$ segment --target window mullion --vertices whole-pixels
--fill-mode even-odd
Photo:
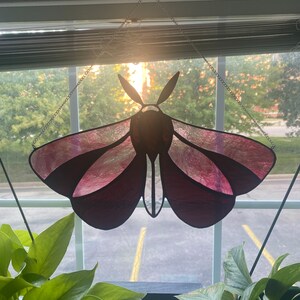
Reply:
[[[76,214],[75,219],[75,244],[76,262],[76,266],[77,270],[84,269],[84,245],[83,226],[83,222]],[[79,132],[80,128],[79,115],[79,109],[78,92],[77,87],[71,95],[70,100],[70,121],[71,133]],[[69,87],[70,93],[77,84],[77,67],[69,67]]]
[[[213,250],[212,273],[212,284],[219,282],[221,278],[221,265],[222,243],[222,221],[221,221],[214,225],[213,232]],[[223,131],[224,129],[225,101],[225,91],[224,86],[218,79],[216,82],[216,90],[215,113],[215,129],[218,130]],[[226,61],[225,57],[217,57],[217,71],[224,80],[225,78]]]

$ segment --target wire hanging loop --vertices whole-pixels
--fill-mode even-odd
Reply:
[[[33,140],[32,145],[33,149],[36,149],[36,145],[39,140],[41,137],[48,129],[50,127],[65,105],[66,103],[70,101],[71,97],[80,85],[89,74],[93,67],[94,67],[94,63],[86,69],[84,73],[70,92],[50,118],[47,122],[42,128],[40,132]],[[102,47],[99,50],[95,55],[96,60],[97,59],[103,55],[108,52],[107,49],[116,38],[117,35],[125,25],[129,24],[130,22],[131,17],[136,10],[142,2],[142,0],[138,0],[135,7],[134,7],[118,28],[114,31],[112,36],[110,40]]]
[[[170,19],[175,25],[180,33],[186,40],[191,46],[196,53],[203,59],[208,66],[211,71],[215,76],[222,84],[229,93],[231,96],[240,106],[259,130],[261,133],[267,140],[270,144],[272,149],[276,147],[274,143],[270,137],[267,132],[265,132],[259,123],[254,118],[243,104],[238,98],[237,96],[225,80],[217,71],[213,66],[201,52],[200,52],[191,39],[184,31],[177,21],[176,21],[174,17],[169,14],[169,13],[159,0],[156,0],[157,4],[160,8]]]

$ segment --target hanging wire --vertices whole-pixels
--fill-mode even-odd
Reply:
[[[22,208],[11,181],[9,177],[5,167],[1,158],[0,159],[0,163],[1,165],[6,178],[12,192],[18,207],[24,222],[29,234],[32,241],[33,242],[34,242],[34,238],[31,230],[28,223]]]
[[[69,102],[71,97],[76,90],[88,75],[94,66],[94,64],[92,64],[86,69],[84,73],[70,92],[50,118],[47,123],[43,126],[40,132],[33,140],[32,145],[33,149],[35,149],[37,143],[41,137],[48,129],[52,124],[57,116],[61,111],[67,102]],[[95,54],[95,58],[97,59],[109,51],[107,51],[108,48],[115,39],[117,35],[124,26],[130,22],[130,19],[133,14],[142,2],[142,0],[138,0],[137,4],[136,5],[121,24],[113,33],[113,34],[110,40]]]
[[[272,149],[276,148],[274,143],[270,137],[267,132],[265,132],[261,126],[256,120],[250,113],[230,87],[225,80],[217,71],[213,66],[207,59],[198,49],[194,43],[189,36],[187,36],[182,28],[173,16],[172,17],[159,0],[156,0],[158,5],[162,11],[166,14],[175,25],[181,34],[191,46],[196,53],[203,59],[208,66],[211,71],[222,84],[229,93],[231,96],[240,106],[252,121],[262,134],[268,141],[270,144]]]
[[[215,76],[222,84],[229,93],[234,100],[236,101],[246,114],[252,121],[262,134],[268,141],[271,145],[271,148],[274,149],[275,145],[269,135],[265,132],[261,126],[254,118],[247,109],[230,87],[225,80],[217,71],[213,66],[207,59],[198,49],[193,42],[180,26],[173,16],[172,17],[169,13],[161,3],[160,0],[156,0],[159,7],[168,17],[175,25],[180,33],[187,41],[191,45],[193,49],[205,62],[208,66],[211,71]],[[53,114],[49,120],[42,128],[40,132],[34,139],[31,146],[35,149],[38,141],[41,137],[48,129],[52,124],[54,120],[61,111],[67,102],[69,102],[72,95],[78,87],[84,80],[88,75],[92,69],[94,64],[88,67],[83,74],[74,87],[69,93],[62,103],[58,108]],[[131,24],[131,17],[138,7],[138,6],[142,4],[142,0],[138,0],[136,5],[121,24],[114,32],[110,40],[95,55],[96,59],[100,57],[104,54],[110,52],[107,49],[115,39],[120,30],[126,25]],[[298,23],[296,23],[298,29]]]
[[[296,180],[300,170],[300,163],[295,173],[287,191],[280,206],[274,219],[268,232],[262,245],[256,258],[250,271],[250,275],[252,275],[258,262],[263,251],[274,228],[275,225],[282,211],[287,199],[294,184]]]

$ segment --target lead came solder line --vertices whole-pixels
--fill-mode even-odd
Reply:
[[[141,260],[143,248],[144,241],[146,233],[146,227],[142,227],[140,231],[140,233],[136,251],[135,257],[134,261],[131,275],[130,280],[130,282],[136,282],[138,279],[141,262]]]
[[[242,226],[245,231],[249,236],[257,247],[259,250],[262,246],[262,244],[251,229],[250,228],[249,226],[244,224]],[[264,256],[268,261],[271,265],[272,266],[273,266],[275,261],[271,254],[265,249],[264,249],[262,253]]]

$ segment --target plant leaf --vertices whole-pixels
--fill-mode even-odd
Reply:
[[[296,299],[299,300],[300,298],[300,287],[294,286],[292,286],[292,287],[288,289],[288,290],[281,298],[281,300],[291,300],[289,299],[296,300]]]
[[[299,281],[300,281],[300,263],[296,263],[285,267],[277,271],[268,282],[267,286],[266,287],[266,296],[271,300],[279,300],[286,292],[292,285]]]
[[[223,292],[221,300],[235,300],[236,298],[232,293],[226,290],[223,291],[225,292]]]
[[[0,231],[0,276],[7,276],[8,272],[8,268],[10,263],[13,251],[13,244],[11,240],[4,232]]]
[[[102,300],[139,300],[144,298],[145,294],[135,292],[122,287],[107,283],[103,283],[102,282],[95,284],[87,293],[82,299],[83,300],[101,299]]]
[[[275,261],[270,274],[269,277],[271,278],[278,270],[282,262],[288,255],[287,253],[283,255],[282,255],[275,260],[277,261]]]
[[[201,300],[218,300],[222,299],[222,295],[224,294],[225,284],[223,283],[217,283],[217,284],[204,288],[198,289],[189,293],[180,295],[175,297],[180,300],[196,300],[194,299]]]
[[[268,281],[270,279],[266,278],[262,278],[262,279],[255,283],[253,283],[247,287],[242,295],[241,300],[255,300],[259,299],[259,295],[264,292],[265,289]]]
[[[4,296],[8,299],[12,298],[10,297],[18,296],[21,291],[28,288],[32,288],[34,286],[22,278],[20,277],[16,277],[9,281],[6,285],[1,288],[0,293],[0,294]]]
[[[58,221],[37,236],[34,242],[30,247],[28,253],[28,259],[26,259],[26,267],[22,272],[23,274],[30,273],[36,273],[41,275],[46,278],[49,278],[54,272],[58,266],[62,259],[66,251],[71,238],[72,233],[74,226],[74,215],[73,213]]]
[[[300,293],[298,294],[297,294],[291,299],[294,300],[299,300],[300,298]],[[284,300],[286,299],[281,299]]]
[[[48,299],[55,300],[79,300],[91,285],[93,280],[96,267],[91,270],[86,270],[69,273],[60,275],[52,279],[47,281],[39,288],[35,288],[25,295],[24,300]]]
[[[13,278],[4,276],[0,276],[0,292],[1,294],[1,289],[6,285],[13,280]]]
[[[26,247],[30,247],[32,243],[31,237],[30,236],[27,230],[14,230],[14,232],[22,244],[22,245]],[[35,233],[34,233],[32,233],[34,239],[39,235]]]
[[[25,261],[27,257],[27,253],[24,248],[19,248],[15,250],[12,255],[12,265],[15,271],[19,273],[25,266]]]
[[[2,224],[0,230],[0,231],[4,233],[10,238],[12,242],[18,246],[18,247],[15,248],[21,247],[23,248],[21,241],[19,239],[12,228],[11,227],[10,225],[6,224]]]
[[[223,264],[225,273],[225,278],[224,280],[225,284],[231,288],[231,291],[234,291],[241,296],[243,292],[252,282],[248,269],[245,258],[243,247],[243,245],[234,248],[229,251],[226,256]]]
[[[47,281],[48,279],[38,274],[33,273],[30,273],[22,275],[22,278],[36,287],[40,287],[43,283]]]

